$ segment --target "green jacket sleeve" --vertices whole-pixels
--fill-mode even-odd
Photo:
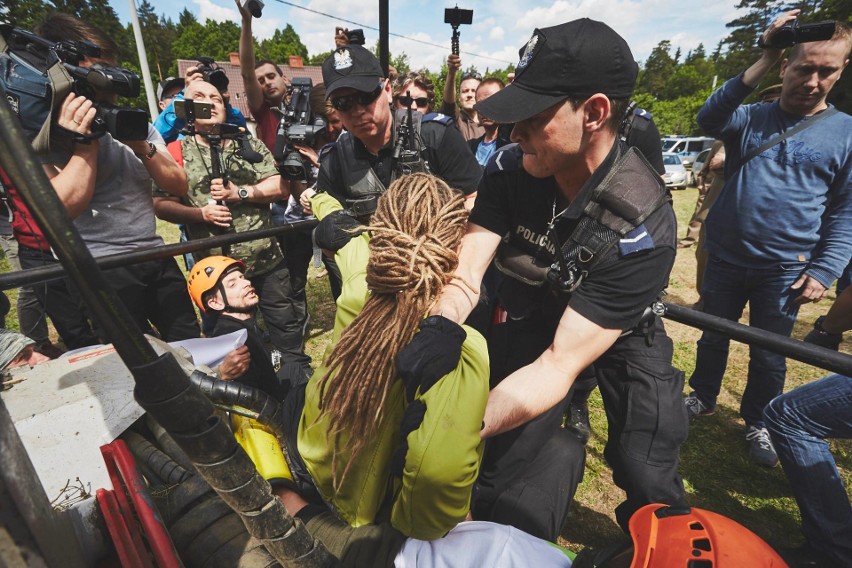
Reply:
[[[466,516],[470,508],[471,492],[478,474],[484,445],[480,435],[489,389],[489,368],[486,341],[476,330],[465,326],[467,334],[459,366],[436,383],[425,394],[417,393],[415,399],[423,400],[427,409],[422,424],[408,436],[409,449],[406,455],[400,492],[394,502],[391,514],[391,524],[404,534],[417,539],[430,540],[442,537]]]

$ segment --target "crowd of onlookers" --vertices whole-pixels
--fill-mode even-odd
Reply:
[[[748,304],[750,326],[789,337],[801,304],[822,300],[836,281],[838,299],[805,340],[835,350],[852,324],[852,119],[825,102],[848,62],[852,32],[841,23],[831,40],[795,45],[785,59],[770,38],[799,13],[787,12],[769,26],[761,58],[710,96],[697,116],[702,130],[717,139],[697,176],[699,197],[685,237],[678,242],[673,216],[662,188],[659,136],[650,114],[628,105],[636,77],[628,64],[579,61],[574,75],[561,75],[544,63],[577,57],[571,42],[589,31],[552,27],[546,43],[538,29],[523,52],[513,84],[461,70],[461,57],[450,54],[442,105],[435,109],[436,89],[425,73],[385,73],[375,56],[340,29],[309,100],[319,130],[309,143],[294,142],[297,170],[283,166],[281,118],[290,98],[289,81],[275,62],[254,59],[251,14],[237,1],[241,15],[240,68],[256,135],[230,101],[228,79],[211,84],[196,67],[160,82],[157,93],[160,111],[143,141],[94,135],[95,103],[114,101],[112,93],[68,94],[53,116],[59,133],[39,159],[61,203],[95,258],[161,246],[156,219],[178,224],[182,240],[192,241],[320,218],[317,228],[196,251],[183,257],[190,283],[173,257],[103,271],[138,328],[170,342],[248,328],[251,341],[225,358],[218,375],[258,386],[284,401],[293,392],[307,392],[298,446],[321,494],[350,525],[376,521],[345,495],[344,479],[381,467],[363,464],[363,452],[387,456],[386,469],[405,471],[409,440],[391,452],[395,429],[375,429],[363,415],[381,423],[388,399],[400,403],[394,419],[406,435],[427,428],[426,408],[450,392],[440,378],[456,372],[459,384],[482,399],[467,457],[482,468],[463,496],[476,518],[512,525],[541,538],[555,541],[583,472],[590,391],[600,386],[611,429],[605,455],[628,499],[617,510],[621,526],[646,503],[686,504],[676,460],[690,420],[714,414],[728,360],[729,337],[704,330],[685,399],[682,374],[671,366],[671,346],[660,320],[642,312],[660,296],[678,248],[696,247],[699,311],[737,322]],[[752,345],[741,409],[750,460],[764,467],[784,466],[799,505],[810,558],[825,557],[825,565],[852,563],[852,508],[824,439],[849,436],[852,378],[834,375],[784,394],[785,356]],[[2,334],[2,366],[33,365],[63,352],[109,341],[70,280],[63,278],[21,287],[18,293],[19,334]],[[13,271],[58,264],[44,232],[2,168],[5,207],[2,244]],[[318,367],[305,352],[308,266],[320,251],[338,309],[331,355]],[[90,41],[102,50],[79,65],[116,65],[117,45],[97,28],[76,18],[56,13],[34,30],[46,39]],[[607,201],[599,196],[613,179],[632,183],[660,202],[633,202],[627,192]],[[748,106],[742,103],[779,61],[781,82]],[[335,444],[319,453],[309,423],[325,418]],[[403,179],[408,192],[451,192],[433,208],[399,193]],[[312,506],[289,486],[280,495],[303,515]],[[469,382],[487,354],[491,359],[490,384]],[[383,288],[388,273],[406,281],[420,294]],[[394,325],[399,333],[374,354],[369,345]],[[528,387],[536,375],[561,378],[534,394]],[[623,40],[607,28],[593,40],[620,45]],[[447,229],[455,236],[437,244],[432,233]],[[335,398],[344,375],[356,386]],[[609,217],[590,212],[618,201]],[[185,106],[210,110],[186,120]],[[339,446],[341,432],[352,433],[352,447]],[[379,241],[397,237],[378,257]],[[573,228],[581,225],[607,246]],[[60,341],[51,341],[48,318]],[[404,217],[414,211],[422,226]],[[392,386],[398,372],[405,386]]]

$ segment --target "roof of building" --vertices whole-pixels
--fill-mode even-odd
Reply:
[[[231,61],[217,63],[229,79],[229,91],[231,98],[230,103],[244,114],[247,120],[254,120],[248,108],[244,84],[240,71],[237,54],[231,54]],[[315,86],[322,82],[321,66],[303,65],[300,57],[291,57],[289,64],[278,64],[282,71],[287,78],[300,77],[309,77]],[[184,77],[187,69],[198,64],[195,60],[178,59],[178,76]]]

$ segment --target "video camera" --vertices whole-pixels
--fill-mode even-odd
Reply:
[[[289,89],[289,101],[283,111],[284,112],[277,131],[275,149],[273,155],[278,165],[279,173],[287,179],[308,180],[308,169],[312,166],[298,151],[293,145],[313,146],[317,135],[325,129],[327,125],[322,115],[313,113],[310,104],[310,95],[312,88],[312,79],[304,77],[293,77]]]
[[[758,42],[759,48],[786,48],[797,44],[818,41],[825,41],[831,39],[835,32],[835,21],[827,21],[809,24],[800,24],[797,19],[790,24],[784,25],[771,35],[768,43],[764,42],[762,35]]]
[[[139,97],[140,83],[138,75],[128,69],[99,63],[85,68],[79,65],[85,57],[100,57],[100,48],[95,44],[84,41],[65,41],[53,42],[28,31],[7,25],[0,26],[0,32],[6,40],[9,56],[31,67],[32,78],[46,85],[40,96],[32,89],[19,90],[15,84],[4,84],[5,91],[24,97],[35,97],[47,102],[47,106],[36,101],[16,105],[20,116],[31,108],[38,108],[40,113],[46,108],[49,113],[50,99],[55,86],[46,71],[59,60],[73,81],[70,90],[91,100],[97,113],[90,128],[96,137],[108,132],[118,140],[145,140],[148,133],[148,116],[144,110],[117,106],[104,102],[95,101],[96,90],[131,98]],[[22,122],[31,123],[46,120],[46,112],[43,117],[22,117]]]
[[[229,86],[229,80],[225,73],[211,57],[206,57],[200,56],[195,58],[202,64],[196,67],[197,72],[201,73],[205,81],[213,85],[221,93],[227,91]]]

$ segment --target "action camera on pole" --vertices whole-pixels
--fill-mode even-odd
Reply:
[[[459,25],[465,24],[469,26],[472,22],[473,10],[461,9],[457,7],[445,9],[445,23],[450,24],[453,30],[452,41],[452,54],[459,55],[459,38],[460,34],[458,30]]]

